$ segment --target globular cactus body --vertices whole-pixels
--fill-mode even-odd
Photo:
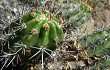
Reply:
[[[61,24],[59,19],[52,15],[50,14],[53,14],[48,11],[43,12],[40,10],[38,10],[33,12],[29,13],[31,12],[24,14],[24,15],[21,20],[22,22],[22,24],[20,25],[24,26],[20,29],[16,31],[16,35],[17,37],[13,40],[19,39],[16,41],[20,41],[29,48],[33,47],[34,46],[39,47],[44,46],[48,46],[48,45],[50,46],[46,48],[50,49],[49,48],[53,50],[55,50],[57,46],[56,43],[56,39],[59,39],[59,41],[62,41],[64,37],[63,34],[63,29],[60,24]],[[15,26],[11,26],[12,28]]]

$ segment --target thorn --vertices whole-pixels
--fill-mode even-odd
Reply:
[[[41,48],[40,50],[28,59],[29,60],[36,56],[37,54],[41,52]]]
[[[6,67],[8,67],[12,62],[15,58],[15,56],[14,56],[11,61],[10,61]]]

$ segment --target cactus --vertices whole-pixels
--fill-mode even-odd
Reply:
[[[92,61],[95,62],[95,65],[91,65],[91,69],[96,69],[97,68],[102,69],[106,67],[109,67],[110,66],[109,62],[110,60],[109,56],[110,56],[109,52],[110,54],[110,33],[109,29],[104,29],[101,31],[99,31],[90,35],[85,36],[84,38],[80,39],[80,41],[84,46],[88,47],[87,54],[88,52],[88,56],[92,59],[90,60],[94,60]]]
[[[63,5],[60,9],[60,11],[61,11],[63,16],[65,16],[62,18],[65,18],[67,22],[68,24],[68,22],[71,23],[71,24],[73,28],[76,27],[80,26],[85,23],[92,14],[93,10],[93,9],[89,4],[88,6],[84,0],[84,2],[81,0],[71,2],[71,0],[64,0],[64,8]],[[69,1],[70,1],[70,2],[69,3]],[[73,3],[74,3],[74,4],[73,5]]]
[[[40,10],[36,10],[38,11],[34,11],[30,13],[30,12],[23,15],[22,20],[21,18],[22,24],[20,25],[23,25],[22,29],[20,29],[15,32],[17,37],[13,40],[16,42],[17,42],[21,40],[21,42],[25,45],[27,46],[25,47],[31,48],[33,46],[41,47],[42,46],[46,46],[51,42],[57,42],[54,40],[59,39],[61,42],[63,39],[63,30],[61,26],[62,22],[61,24],[59,19],[59,21],[54,20],[58,18],[55,18],[57,17],[50,15],[53,14],[48,11],[43,11],[43,12]],[[12,28],[16,27],[16,25],[14,26],[13,24],[9,26]],[[55,48],[54,44],[53,47],[54,49],[52,50],[55,50],[54,46]]]
[[[6,61],[1,69],[3,69],[5,65],[7,67],[13,62],[14,62],[15,57],[16,57],[20,56],[21,60],[27,62],[28,62],[27,60],[31,61],[31,58],[35,57],[34,56],[34,54],[38,53],[37,58],[41,60],[41,49],[42,51],[43,47],[45,51],[43,60],[46,56],[47,58],[47,53],[49,56],[51,52],[55,50],[58,46],[56,40],[63,41],[64,36],[63,35],[63,31],[62,24],[64,24],[59,22],[62,21],[58,19],[60,18],[56,18],[56,16],[52,15],[54,14],[46,10],[38,10],[37,8],[37,10],[30,12],[29,12],[25,14],[21,17],[20,22],[18,19],[16,22],[12,22],[9,26],[5,28],[4,32],[7,34],[5,34],[6,36],[6,41],[4,37],[2,44],[1,42],[2,45],[3,43],[3,51],[2,49],[3,53],[1,57],[5,59],[6,58],[8,58],[7,63]],[[40,47],[40,50],[37,50],[39,49]],[[45,49],[49,49],[47,50],[45,50]],[[6,54],[4,53],[5,51],[6,53]],[[16,61],[15,64],[17,64]],[[8,48],[7,46],[8,43]],[[37,49],[33,49],[36,48],[37,48]],[[7,47],[4,47],[5,46]]]

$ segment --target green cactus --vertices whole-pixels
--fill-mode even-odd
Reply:
[[[58,18],[56,18],[55,20],[55,16],[53,16],[51,15],[53,14],[48,11],[44,11],[42,12],[41,10],[37,10],[37,11],[27,13],[23,15],[22,20],[24,26],[23,28],[16,31],[16,33],[17,37],[14,39],[15,41],[16,42],[20,40],[21,40],[21,42],[27,46],[29,48],[31,48],[33,46],[42,47],[40,46],[45,46],[49,45],[50,42],[53,42],[54,43],[57,38],[61,41],[62,41],[64,37],[63,36],[63,30],[60,24],[63,24],[59,22],[61,21],[60,20],[58,21],[56,21],[56,19],[58,20]],[[52,45],[51,48],[53,47],[54,49],[52,50],[55,50],[56,46],[55,44],[50,44]],[[12,24],[11,27],[13,28]]]
[[[101,61],[100,59],[99,62],[96,64],[91,66],[91,69],[96,69],[97,68],[101,69],[105,67],[109,67],[110,66],[109,62],[110,60],[109,55],[110,57],[110,33],[109,29],[105,29],[101,31],[98,31],[98,32],[91,34],[93,35],[88,35],[81,39],[80,40],[81,44],[82,44],[87,47],[88,47],[87,52],[89,57],[94,57],[94,55],[100,56],[101,57]]]

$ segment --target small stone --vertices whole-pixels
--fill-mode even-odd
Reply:
[[[7,19],[10,19],[10,16],[7,16]]]

